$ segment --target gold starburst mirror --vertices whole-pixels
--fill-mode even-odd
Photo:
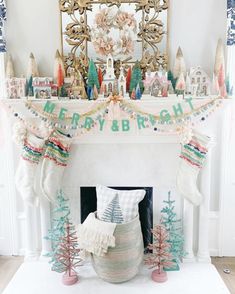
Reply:
[[[87,0],[60,0],[61,21],[62,51],[64,58],[67,74],[72,70],[78,71],[85,76],[87,71],[88,61],[91,58],[102,67],[109,55],[113,57],[117,69],[120,68],[120,64],[125,67],[139,60],[143,70],[151,69],[153,71],[167,68],[168,58],[168,14],[169,0],[142,0],[138,1],[126,0],[117,0],[113,1],[105,0],[95,0],[91,1]]]

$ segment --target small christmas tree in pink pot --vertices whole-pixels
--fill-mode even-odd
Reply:
[[[169,237],[165,227],[161,225],[156,225],[152,230],[153,237],[154,241],[153,244],[149,244],[148,248],[152,251],[152,252],[145,261],[145,264],[149,265],[151,269],[156,268],[152,273],[152,277],[153,281],[162,283],[166,281],[167,279],[167,274],[168,273],[164,272],[163,267],[170,268],[173,264],[172,259],[173,259],[172,255],[169,252],[170,248],[170,244],[166,241],[170,238]]]
[[[65,229],[65,236],[61,238],[61,241],[58,248],[55,258],[56,261],[55,266],[57,268],[57,272],[65,273],[64,274],[62,280],[62,282],[66,285],[71,285],[75,284],[78,280],[78,277],[75,268],[80,264],[82,260],[79,256],[80,248],[79,250],[78,245],[76,233],[74,226],[68,221],[66,224]]]

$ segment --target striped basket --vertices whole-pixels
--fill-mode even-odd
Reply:
[[[98,276],[104,280],[111,283],[121,283],[129,280],[133,278],[138,272],[143,259],[144,246],[143,245],[143,238],[139,218],[139,216],[130,222],[122,224],[117,224],[114,234],[115,238],[115,248],[109,248],[108,252],[105,256],[99,257],[101,256],[92,255],[92,262],[95,270]]]

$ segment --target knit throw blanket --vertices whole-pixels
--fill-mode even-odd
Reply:
[[[102,221],[96,218],[96,213],[90,213],[86,219],[82,224],[78,225],[77,233],[80,247],[85,250],[98,256],[104,256],[107,252],[109,247],[115,247],[115,241],[114,232],[116,227],[116,223],[111,223]]]

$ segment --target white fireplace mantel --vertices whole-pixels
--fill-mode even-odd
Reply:
[[[210,261],[210,252],[211,246],[209,232],[211,228],[210,218],[211,212],[211,203],[217,202],[213,198],[215,189],[212,185],[214,177],[218,178],[214,169],[213,157],[215,152],[217,157],[224,158],[227,151],[221,147],[221,143],[220,138],[226,138],[229,131],[229,119],[231,102],[229,99],[223,102],[224,106],[219,111],[196,127],[202,132],[214,137],[214,146],[212,152],[208,157],[199,179],[199,187],[201,192],[204,196],[204,200],[199,209],[194,209],[192,205],[186,201],[181,201],[181,206],[185,238],[185,249],[188,254],[184,261],[195,261],[206,262]],[[106,147],[108,152],[115,148],[120,148],[120,158],[124,158],[122,150],[127,146],[129,152],[134,144],[142,144],[146,154],[152,150],[154,150],[153,145],[158,144],[163,147],[158,147],[159,157],[164,153],[167,159],[166,150],[174,150],[175,157],[169,157],[175,163],[168,162],[170,168],[174,165],[174,169],[178,166],[179,138],[177,135],[160,135],[153,133],[138,132],[138,129],[130,133],[112,133],[108,132],[100,133],[88,133],[74,142],[74,147],[71,156],[72,160],[76,161],[75,165],[85,167],[86,163],[85,158],[79,158],[80,153],[87,157],[86,149],[92,150],[91,146],[98,144],[101,146],[96,148],[103,151]],[[36,208],[26,207],[24,212],[18,213],[16,208],[14,214],[15,218],[21,217],[21,230],[25,232],[23,241],[17,243],[24,243],[23,248],[17,249],[25,252],[26,258],[37,258],[37,256],[44,254],[50,250],[50,243],[44,239],[50,227],[50,205],[45,199],[41,198],[40,208]],[[134,102],[145,108],[155,112],[164,107],[171,107],[172,104],[180,103],[181,99],[175,98],[167,99],[159,99],[138,101]],[[78,110],[98,102],[82,101],[62,101],[52,100],[59,107],[65,106],[70,110]],[[14,109],[20,113],[27,119],[35,119],[24,107],[25,100],[2,100],[6,105],[11,104]],[[73,165],[73,172],[77,174],[78,181],[81,185],[98,184],[98,183],[87,180],[80,170],[75,170]],[[158,178],[155,181],[153,173],[140,183],[153,186],[154,190],[159,188]],[[217,234],[216,227],[219,227],[222,232],[222,218],[219,218],[220,212],[220,208],[217,204],[215,230],[212,234]],[[221,172],[220,183],[216,184],[220,186],[219,199],[220,204],[223,200],[224,194],[223,185],[225,181],[223,177],[226,173]],[[12,163],[7,165],[15,170],[14,157],[19,155],[9,153],[5,160]],[[151,161],[147,157],[146,161],[150,165],[158,165],[163,167],[163,162],[159,163],[157,158]],[[79,197],[78,187],[71,184],[68,190],[73,192]],[[107,185],[116,185],[110,176]],[[139,180],[138,178],[128,185],[138,185]],[[71,175],[69,172],[65,177],[65,181],[69,182]],[[224,171],[227,167],[227,163],[223,161],[221,166]],[[197,105],[202,103],[201,99],[197,99],[193,102]],[[42,106],[46,101],[32,101]],[[213,244],[211,249],[219,251],[219,247]],[[136,161],[138,162],[138,155],[135,150]],[[90,178],[94,178],[92,174],[88,173]],[[163,174],[162,178],[168,176],[168,174]],[[157,202],[155,205],[159,210],[159,205]],[[120,170],[120,177],[122,178],[122,170]],[[90,165],[96,161],[89,161]],[[73,206],[74,199],[70,202]],[[10,124],[8,119],[9,129],[10,133]],[[14,197],[18,197],[16,191]],[[77,156],[77,147],[79,151]],[[212,209],[214,215],[215,209]],[[150,170],[154,170],[150,166]],[[172,173],[170,177],[172,181]],[[15,179],[11,179],[12,183]],[[157,216],[153,219],[157,220]],[[166,147],[170,145],[173,147]]]

